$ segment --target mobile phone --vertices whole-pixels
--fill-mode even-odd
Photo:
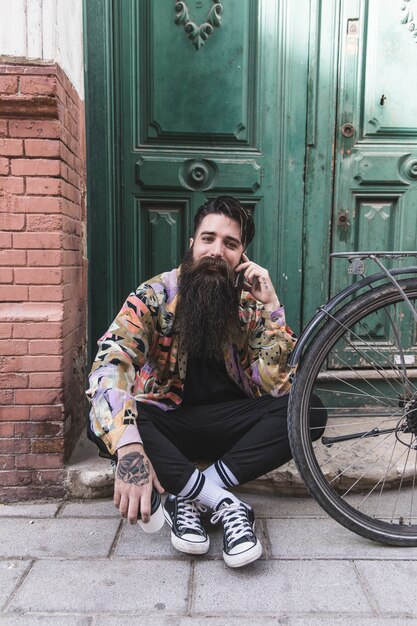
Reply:
[[[238,289],[242,289],[244,281],[244,278],[245,270],[241,270],[241,271],[237,273],[234,286]],[[244,262],[243,257],[241,257],[240,263],[242,263]]]

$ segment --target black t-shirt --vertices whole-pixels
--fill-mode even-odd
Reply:
[[[183,394],[183,405],[201,405],[210,404],[247,398],[246,394],[242,391],[234,381],[228,376],[224,360],[218,361],[214,359],[208,359],[196,357],[189,357],[187,363],[187,368]]]

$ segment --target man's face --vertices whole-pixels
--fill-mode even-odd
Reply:
[[[234,220],[223,214],[213,214],[205,215],[193,239],[190,239],[190,246],[192,246],[194,262],[198,261],[205,257],[210,257],[222,259],[233,269],[240,263],[241,257],[244,250],[241,240],[240,225]]]

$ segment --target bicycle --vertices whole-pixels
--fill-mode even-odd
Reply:
[[[348,274],[355,276],[355,281],[319,309],[299,338],[289,363],[293,380],[288,413],[289,438],[294,460],[301,476],[310,493],[326,512],[343,526],[368,539],[395,546],[417,546],[417,497],[415,493],[417,466],[417,266],[389,268],[381,259],[417,257],[417,252],[352,252],[331,254],[332,259],[348,258]],[[310,424],[312,394],[319,397],[327,411],[327,424],[318,439]],[[365,276],[365,265],[368,260],[375,262],[380,271],[369,276]]]

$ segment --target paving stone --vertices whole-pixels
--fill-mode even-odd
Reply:
[[[171,532],[169,526],[165,523],[162,529],[156,533],[146,533],[137,525],[132,525],[124,521],[122,528],[116,547],[114,551],[114,556],[121,557],[144,558],[170,558],[189,559],[190,557],[177,551],[171,544],[170,535]]]
[[[53,518],[62,502],[59,501],[51,503],[17,504],[0,504],[0,517],[20,517],[43,518]]]
[[[249,613],[259,616],[263,614],[270,615],[288,613],[332,613],[336,616],[344,613],[351,614],[353,606],[356,614],[372,614],[371,608],[357,577],[354,567],[350,562],[294,561],[258,561],[240,570],[232,570],[220,561],[196,562],[194,580],[194,600],[191,608],[192,614],[202,614],[215,615],[224,614],[247,617]]]
[[[241,499],[251,505],[255,511],[256,518],[262,518],[266,517],[273,518],[300,517],[328,517],[327,513],[310,497],[286,497],[275,495],[262,495],[235,491],[236,495]]]
[[[26,612],[25,614],[16,616],[10,615],[6,615],[0,616],[0,626],[38,626],[36,625],[45,626],[90,626],[91,622],[91,618],[86,616],[65,616],[61,615],[57,616],[45,615],[34,615]]]
[[[321,615],[320,617],[290,617],[288,621],[284,623],[289,626],[352,626],[353,623],[356,626],[416,626],[417,622],[417,619],[397,618],[391,616],[387,617],[382,615],[378,617],[355,617],[354,623],[350,616],[342,617],[341,618],[332,616]]]
[[[287,626],[288,622],[288,618],[284,617],[258,617],[254,614],[249,617],[241,617],[235,618],[230,616],[224,617],[193,617],[195,616],[181,618],[180,626]]]
[[[70,502],[66,503],[60,512],[58,517],[62,518],[71,517],[96,517],[99,519],[103,517],[113,517],[120,518],[120,514],[118,510],[114,505],[111,499],[105,500],[85,500],[77,502]]]
[[[111,519],[67,519],[38,520],[18,519],[0,519],[0,526],[0,556],[7,557],[67,557],[71,558],[79,556],[88,557],[94,557],[106,556],[109,552],[119,525],[119,521]]]
[[[30,561],[0,561],[0,610],[4,607],[10,595],[18,585],[22,577],[26,572],[30,566]]]
[[[10,605],[9,611],[21,612],[30,610],[34,612],[92,613],[103,614],[131,613],[135,615],[148,615],[157,613],[162,616],[174,614],[185,614],[187,607],[190,567],[188,563],[177,561],[156,561],[117,559],[106,559],[64,561],[60,560],[41,560],[36,562]]]
[[[359,559],[375,559],[384,560],[396,559],[417,560],[417,549],[405,549],[383,545],[364,538],[346,529],[332,519],[294,519],[284,520],[266,520],[267,529],[271,546],[271,554],[273,558],[292,558]]]
[[[94,626],[182,626],[182,618],[178,616],[169,616],[163,617],[162,615],[150,616],[141,616],[143,615],[133,616],[129,615],[128,620],[126,617],[112,616],[105,615],[107,616],[100,616],[94,621]]]
[[[411,590],[415,589],[415,582],[417,579],[417,562],[410,562],[399,561],[395,562],[386,563],[374,562],[357,562],[356,564],[359,574],[374,597],[378,607],[382,614],[390,614],[395,613],[399,616],[404,615],[415,617],[416,610],[415,593]],[[411,550],[405,549],[405,553]]]

